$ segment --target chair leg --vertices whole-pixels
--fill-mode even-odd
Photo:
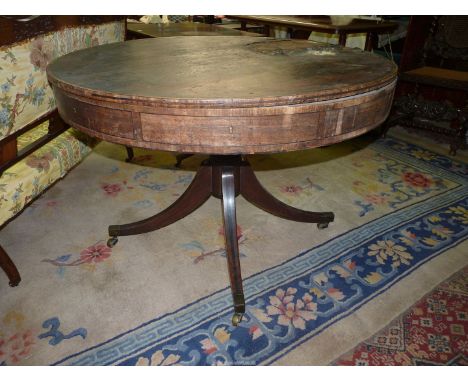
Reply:
[[[458,149],[463,149],[466,145],[466,136],[468,128],[468,119],[464,112],[459,115],[457,119],[452,122],[451,128],[456,130],[456,134],[455,134],[450,142],[450,147],[449,154],[455,156]]]
[[[21,280],[20,274],[19,273],[15,265],[4,249],[0,246],[0,266],[6,274],[9,279],[9,285],[12,287],[17,286]]]

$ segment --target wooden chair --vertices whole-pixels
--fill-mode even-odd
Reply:
[[[396,92],[394,105],[391,115],[384,128],[384,135],[389,127],[398,123],[406,127],[420,129],[450,144],[450,154],[455,155],[457,150],[466,147],[466,136],[468,125],[468,16],[413,16],[410,22],[400,67],[399,83]]]

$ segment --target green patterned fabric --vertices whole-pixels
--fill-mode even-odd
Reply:
[[[49,62],[58,57],[76,50],[98,45],[120,41],[124,40],[125,28],[124,22],[112,22],[100,25],[93,25],[68,28],[59,31],[46,34],[15,44],[0,47],[0,140],[19,130],[42,115],[55,108],[55,102],[52,90],[48,84],[45,70]]]
[[[56,107],[52,90],[47,82],[46,71],[47,64],[53,59],[76,50],[112,42],[123,41],[125,34],[125,21],[119,21],[102,24],[74,27],[41,35],[17,44],[0,47],[0,141],[9,136]],[[21,211],[26,204],[63,176],[90,152],[94,141],[72,129],[70,129],[7,170],[0,177],[0,224],[4,223]],[[18,137],[18,151],[47,133],[48,122]]]
[[[69,129],[65,132],[4,172],[0,177],[0,224],[4,223],[21,211],[23,207],[59,179],[66,175],[69,170],[83,159],[91,150],[96,141],[73,129]],[[18,146],[22,148],[44,135],[47,131],[48,121],[18,139]]]

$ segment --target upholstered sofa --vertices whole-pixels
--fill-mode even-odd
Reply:
[[[0,227],[4,226],[16,216],[32,201],[54,183],[64,176],[90,152],[95,141],[67,126],[58,116],[52,91],[48,84],[45,71],[47,64],[55,58],[75,50],[97,45],[121,41],[125,38],[125,19],[121,16],[56,16],[6,17],[0,16]],[[14,253],[10,257],[0,245],[0,265],[7,275],[11,286],[17,285],[21,279],[14,263]]]

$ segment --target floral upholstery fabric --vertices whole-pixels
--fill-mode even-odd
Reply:
[[[55,108],[55,103],[52,90],[48,84],[45,70],[48,63],[53,59],[76,50],[107,43],[123,41],[125,32],[125,25],[122,21],[102,24],[68,28],[55,32],[48,33],[17,44],[0,47],[0,140],[23,127],[47,112]]]
[[[64,176],[69,170],[83,159],[91,150],[95,140],[71,128],[8,169],[0,177],[0,224],[4,223],[22,210],[25,205],[46,189],[57,180]],[[18,145],[21,148],[39,138],[47,132],[48,122],[46,122],[19,138]]]
[[[53,59],[76,50],[102,44],[123,41],[125,34],[125,25],[124,21],[95,25],[72,27],[42,35],[20,43],[0,47],[0,141],[55,108],[55,102],[52,90],[48,84],[45,70],[49,62]],[[22,210],[26,204],[63,176],[90,152],[95,141],[72,129],[70,129],[0,174],[0,226]],[[17,138],[18,151],[47,133],[48,121]]]

